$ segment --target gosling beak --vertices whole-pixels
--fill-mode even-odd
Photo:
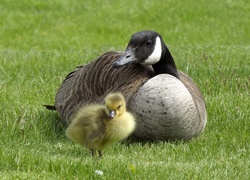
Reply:
[[[109,113],[109,118],[111,118],[111,119],[115,117],[116,115],[116,111],[114,110],[110,110]]]
[[[113,66],[114,68],[118,68],[124,65],[136,62],[138,60],[135,56],[135,48],[130,48],[128,49],[127,49],[123,55],[117,60],[113,63]]]

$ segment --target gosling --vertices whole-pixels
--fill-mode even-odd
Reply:
[[[99,157],[102,157],[102,151],[113,144],[118,142],[128,137],[134,130],[136,126],[136,122],[134,116],[130,113],[126,111],[126,104],[124,96],[120,93],[110,93],[105,97],[104,101],[104,105],[91,105],[81,108],[77,114],[73,117],[72,121],[66,130],[66,135],[68,138],[86,148],[90,149],[93,158],[98,150]]]

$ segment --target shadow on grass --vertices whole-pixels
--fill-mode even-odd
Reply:
[[[122,144],[126,145],[127,146],[128,146],[136,144],[138,145],[139,144],[142,146],[149,146],[160,143],[168,143],[174,145],[178,145],[187,143],[193,140],[188,141],[180,140],[147,140],[138,138],[131,136],[126,139],[127,140],[122,141]]]

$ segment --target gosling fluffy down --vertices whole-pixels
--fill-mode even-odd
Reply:
[[[102,150],[117,142],[122,140],[126,138],[134,131],[136,124],[134,116],[130,113],[126,111],[126,103],[124,97],[121,93],[111,93],[106,96],[104,101],[104,105],[95,104],[83,107],[78,112],[73,118],[71,123],[66,130],[67,137],[74,141],[82,146],[90,149],[93,157],[97,149],[100,157],[102,156]]]

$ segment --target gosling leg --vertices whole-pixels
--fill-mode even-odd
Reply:
[[[91,152],[91,156],[94,157],[95,155],[95,151],[92,147],[90,150]]]
[[[99,150],[98,149],[99,158],[103,157],[102,156],[102,152]]]

